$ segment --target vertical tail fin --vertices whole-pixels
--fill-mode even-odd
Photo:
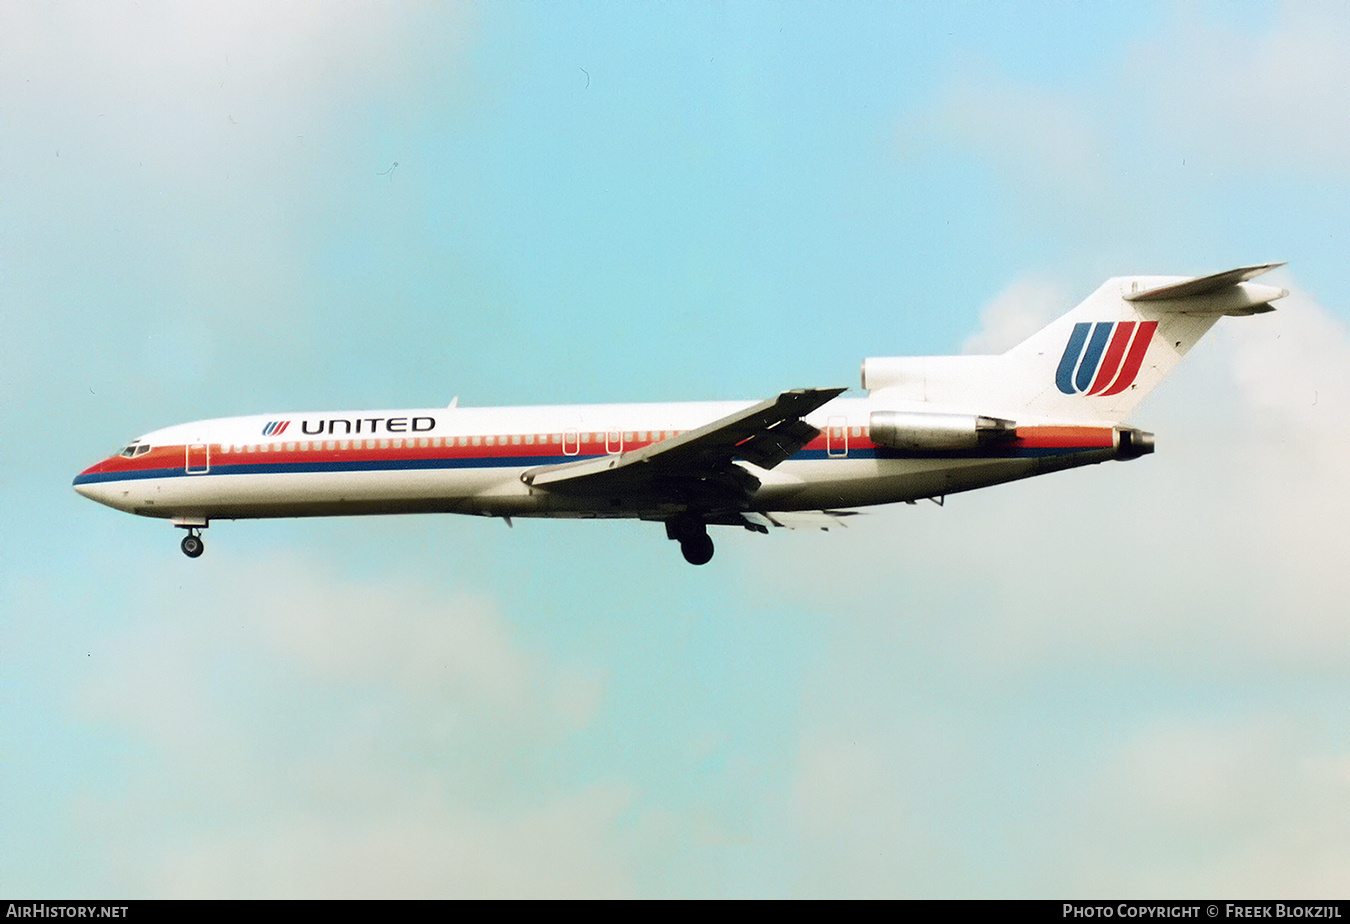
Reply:
[[[1248,281],[1283,263],[1245,267],[1205,277],[1119,277],[1108,280],[1077,307],[1020,344],[998,356],[974,356],[867,359],[863,368],[863,388],[883,394],[899,406],[990,415],[1028,423],[1114,424],[1123,421],[1220,317],[1254,314],[1273,310],[1269,303],[1289,294],[1282,289]]]
[[[1285,290],[1247,281],[1282,264],[1265,264],[1203,277],[1119,277],[1107,281],[1078,307],[1004,354],[1013,375],[1038,377],[1042,386],[1027,396],[1025,410],[1034,415],[1066,420],[1122,421],[1222,316],[1240,316],[1274,310],[1269,303],[1288,294]]]

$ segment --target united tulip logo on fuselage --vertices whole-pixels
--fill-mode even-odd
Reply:
[[[1057,387],[1064,394],[1086,394],[1092,396],[1109,396],[1121,393],[1133,383],[1140,369],[1158,322],[1154,321],[1076,322],[1055,375]]]

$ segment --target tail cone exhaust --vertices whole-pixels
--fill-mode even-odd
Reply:
[[[1155,449],[1155,439],[1153,433],[1131,428],[1117,428],[1118,436],[1116,458],[1120,460],[1129,460],[1153,453]]]

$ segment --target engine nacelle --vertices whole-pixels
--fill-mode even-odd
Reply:
[[[889,448],[913,451],[940,451],[973,449],[1012,441],[1016,436],[1016,426],[1014,421],[980,415],[916,412],[877,411],[870,414],[870,437],[874,443]]]

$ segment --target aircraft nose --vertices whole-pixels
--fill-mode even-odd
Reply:
[[[103,490],[99,484],[87,481],[82,481],[78,475],[73,484],[74,490],[82,496],[94,500],[100,500]]]
[[[84,497],[111,506],[116,506],[112,499],[111,485],[99,476],[103,473],[107,459],[88,468],[76,476],[72,485],[75,491]]]

